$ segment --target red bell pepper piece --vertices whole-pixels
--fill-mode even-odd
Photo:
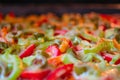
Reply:
[[[104,59],[105,60],[108,62],[110,62],[112,60],[113,56],[114,55],[107,54],[103,52],[101,52],[101,55]],[[119,64],[120,64],[120,59],[118,59],[115,63],[116,65]]]
[[[46,70],[42,70],[34,71],[23,71],[20,76],[20,78],[22,78],[25,79],[23,78],[30,80],[41,80],[45,79],[45,77],[49,74],[51,70],[47,69]]]
[[[22,59],[22,58],[32,55],[33,52],[36,46],[34,45],[36,44],[31,44],[31,45],[26,48],[28,49],[26,49],[20,53],[19,57]]]
[[[51,56],[55,57],[61,55],[61,51],[59,49],[57,45],[52,45],[48,46],[48,47],[45,52]]]
[[[55,30],[54,36],[55,35],[63,35],[67,33],[69,31],[65,30]]]
[[[58,78],[62,77],[64,75],[70,74],[72,72],[73,68],[73,64],[68,64],[64,65],[58,68],[49,75],[48,76],[47,80],[58,80]]]

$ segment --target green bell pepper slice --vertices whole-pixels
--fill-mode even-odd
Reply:
[[[63,54],[62,61],[64,64],[74,63],[78,62],[78,59],[77,59],[70,54],[65,54],[64,56]]]
[[[0,55],[0,62],[1,66],[5,66],[4,67],[4,71],[2,68],[2,72],[4,73],[0,73],[0,80],[16,80],[19,76],[21,73],[23,69],[23,65],[21,60],[20,59],[17,55],[3,54],[4,55]],[[10,70],[10,74],[6,76],[6,71],[7,71]],[[6,70],[7,67],[8,70]],[[3,64],[4,64],[5,65],[3,65]]]
[[[53,44],[53,42],[51,41],[47,41],[45,42],[40,44],[37,48],[38,49],[45,50],[48,46]]]
[[[73,53],[72,49],[68,49],[66,53],[63,55],[62,56],[62,62],[65,64],[75,63],[74,64],[80,61],[76,58],[75,57],[73,54]]]
[[[82,32],[80,33],[81,35],[82,36],[87,39],[91,41],[96,42],[100,40],[100,38],[98,37],[92,36],[94,35],[89,34],[86,32]]]
[[[97,53],[103,50],[107,50],[110,51],[115,50],[115,48],[112,40],[102,39],[101,39],[96,46],[92,48],[88,48],[84,49],[84,53]]]
[[[28,66],[32,65],[32,62],[35,58],[35,56],[31,55],[33,56],[30,56],[23,58],[23,63],[24,63]]]

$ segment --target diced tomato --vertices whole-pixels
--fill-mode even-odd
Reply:
[[[26,48],[28,49],[26,49],[20,53],[19,57],[22,59],[22,58],[32,55],[33,52],[36,46],[34,45],[36,44],[31,44],[31,45]]]
[[[36,71],[23,71],[20,76],[22,78],[28,79],[31,80],[41,80],[46,79],[44,78],[48,76],[47,75],[52,71],[48,69],[44,70],[40,70]]]
[[[54,57],[61,55],[61,51],[59,49],[57,45],[52,45],[48,46],[48,47],[45,52],[51,56]]]
[[[65,30],[55,30],[54,36],[55,35],[63,35],[67,33],[69,31]]]
[[[48,76],[47,80],[57,80],[62,76],[68,74],[70,74],[72,72],[73,68],[73,64],[67,64],[65,65],[64,65],[60,67],[59,67],[55,70],[49,75]]]

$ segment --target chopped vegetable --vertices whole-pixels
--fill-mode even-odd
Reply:
[[[65,65],[64,65],[60,67],[59,67],[48,76],[47,80],[56,80],[62,76],[63,75],[65,75],[71,73],[73,69],[73,64],[67,64]]]
[[[115,48],[113,44],[113,41],[111,40],[100,39],[102,40],[98,42],[98,43],[95,47],[86,49],[83,51],[86,53],[97,53],[103,50],[105,50],[109,51]]]
[[[0,75],[0,79],[5,80],[16,80],[19,76],[21,73],[23,69],[23,64],[19,57],[15,55],[5,54],[4,55],[0,55],[0,68],[2,69]],[[6,68],[8,68],[8,71],[6,71]],[[4,64],[4,65],[3,66],[3,64]],[[9,71],[11,72],[8,72]]]
[[[67,31],[67,30],[56,30],[54,34],[55,35],[63,35],[68,32]]]
[[[69,46],[70,41],[68,39],[64,38],[63,37],[62,42],[60,46],[60,51],[63,53],[66,51]]]
[[[26,79],[34,79],[37,80],[35,79],[41,80],[45,79],[45,78],[50,72],[50,70],[48,69],[44,70],[40,70],[34,71],[23,71],[20,76],[21,78]]]
[[[8,13],[10,14],[5,15],[1,13],[0,14],[0,80],[120,80],[120,24],[120,19],[119,15],[109,14],[100,14],[92,12],[92,13],[81,14],[77,13],[72,13],[70,14],[68,13],[58,16],[52,13],[37,15],[21,16],[17,16],[12,12]]]
[[[31,44],[28,48],[27,46],[27,49],[26,49],[20,53],[19,57],[22,59],[22,58],[32,55],[33,52],[35,48],[35,44]]]
[[[48,48],[46,49],[46,53],[53,57],[55,57],[61,55],[61,52],[57,46],[58,45],[52,45],[48,46]]]

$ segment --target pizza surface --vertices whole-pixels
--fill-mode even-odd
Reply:
[[[60,16],[56,16],[56,15],[52,13],[37,15],[20,16],[18,17],[13,14],[14,13],[10,13],[4,16],[0,13],[0,80],[120,80],[120,15],[113,15],[93,13],[89,13],[83,14],[73,13],[69,14],[67,13],[63,14]]]

